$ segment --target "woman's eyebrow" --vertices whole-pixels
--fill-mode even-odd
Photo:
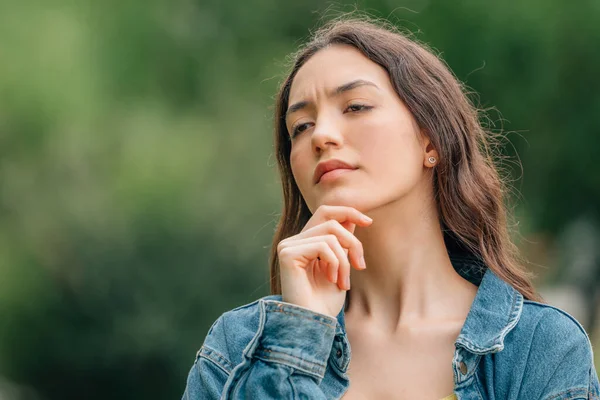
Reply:
[[[343,93],[354,89],[361,86],[371,86],[379,90],[379,87],[374,83],[370,81],[362,79],[358,79],[353,81],[340,85],[329,93],[329,97],[334,97],[339,95]],[[290,105],[286,112],[286,117],[293,113],[301,110],[308,106],[312,102],[306,101],[301,101]]]
[[[301,110],[308,106],[311,103],[307,101],[301,101],[296,103],[295,103],[290,106],[289,107],[286,112],[286,118],[291,114],[293,113]]]
[[[356,88],[361,86],[365,86],[365,85],[374,87],[379,90],[379,87],[374,83],[370,81],[361,79],[358,79],[342,85],[341,85],[335,89],[334,89],[330,95],[331,97],[339,95],[345,92]]]

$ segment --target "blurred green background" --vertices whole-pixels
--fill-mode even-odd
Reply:
[[[595,161],[600,144],[600,0],[557,1],[411,0],[374,0],[333,4],[320,1],[114,0],[97,1],[17,0],[0,2],[0,399],[180,399],[188,371],[210,325],[222,312],[268,294],[268,250],[281,203],[272,144],[272,109],[274,93],[285,71],[286,55],[295,49],[324,16],[357,8],[402,26],[439,51],[457,76],[478,93],[481,107],[495,107],[490,120],[507,135],[505,154],[513,158],[503,163],[513,182],[512,201],[520,235],[515,237],[538,277],[536,284],[549,301],[574,313],[599,344],[598,303],[600,280],[600,163]]]

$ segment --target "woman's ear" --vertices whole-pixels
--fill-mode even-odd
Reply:
[[[429,138],[425,136],[424,143],[424,166],[429,168],[433,168],[439,161],[439,156],[437,150],[433,146]]]

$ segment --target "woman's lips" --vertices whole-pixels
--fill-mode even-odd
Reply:
[[[315,184],[319,183],[321,176],[328,172],[338,169],[356,169],[357,167],[339,159],[331,159],[326,161],[321,162],[317,165],[313,174],[313,177]]]
[[[321,183],[330,182],[337,179],[339,177],[355,170],[356,169],[346,168],[340,168],[329,171],[322,175],[318,183]]]

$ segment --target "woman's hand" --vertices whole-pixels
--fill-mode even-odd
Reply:
[[[300,233],[283,240],[278,245],[278,253],[283,301],[297,305],[325,315],[336,317],[344,305],[346,290],[350,290],[350,271],[351,265],[358,270],[365,269],[362,244],[353,234],[356,226],[369,226],[373,220],[352,207],[336,206],[320,206],[313,215]]]

